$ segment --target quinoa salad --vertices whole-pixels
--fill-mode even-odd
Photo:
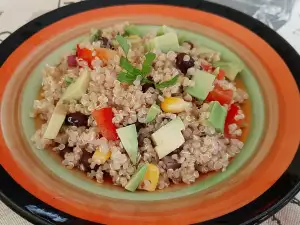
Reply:
[[[244,68],[239,63],[224,61],[219,52],[185,38],[172,28],[164,25],[145,34],[135,25],[125,23],[102,29],[92,29],[89,37],[79,43],[55,65],[45,65],[40,95],[33,103],[32,117],[42,122],[31,139],[38,150],[51,149],[60,156],[62,165],[69,169],[78,169],[85,173],[89,178],[101,183],[108,178],[116,185],[124,187],[128,191],[153,191],[166,188],[171,185],[181,183],[192,184],[200,176],[211,171],[225,171],[231,159],[241,151],[244,144],[240,139],[245,125],[245,115],[241,107],[248,97],[247,93],[236,86],[236,77]]]

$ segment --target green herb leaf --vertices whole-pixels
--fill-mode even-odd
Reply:
[[[124,52],[126,56],[127,56],[130,46],[125,38],[119,35],[118,36],[117,34],[116,39],[120,45]]]
[[[179,77],[179,75],[176,75],[176,76],[169,80],[164,82],[158,83],[160,84],[155,84],[156,89],[160,89],[172,86],[176,84]]]
[[[67,76],[64,78],[64,79],[66,86],[69,86],[72,82],[73,84],[73,78],[71,78]]]
[[[137,76],[137,75],[141,75],[141,71],[136,68],[130,63],[128,59],[122,56],[120,60],[120,66],[125,70],[128,72]]]
[[[153,84],[153,81],[149,79],[146,77],[144,77],[141,82],[143,84]]]
[[[102,31],[97,29],[92,29],[91,32],[90,42],[93,43],[91,42],[95,42],[99,40],[102,34]]]
[[[118,81],[122,82],[123,83],[127,83],[131,84],[135,81],[137,76],[135,76],[127,72],[123,71],[121,71],[118,75],[117,77]]]
[[[152,69],[152,64],[156,56],[157,55],[151,52],[147,53],[145,56],[146,58],[144,62],[143,63],[142,67],[142,71],[141,71],[144,76],[150,73]]]

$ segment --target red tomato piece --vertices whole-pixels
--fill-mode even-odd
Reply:
[[[104,108],[97,110],[93,111],[92,115],[96,121],[98,127],[102,136],[109,140],[118,140],[119,138],[116,131],[116,127],[113,123],[112,120],[114,116],[113,111],[112,113],[112,108]]]
[[[208,71],[212,69],[213,69],[212,65],[208,64],[201,64],[201,66],[204,71]]]
[[[233,104],[229,107],[231,108],[229,109],[226,117],[225,124],[228,123],[226,124],[231,124],[236,122],[235,117],[238,114],[239,108],[237,105]]]
[[[223,80],[225,77],[225,71],[221,69],[220,68],[218,75],[217,74],[216,79],[221,80]]]
[[[229,109],[226,117],[224,129],[224,133],[226,137],[230,137],[231,135],[229,133],[229,125],[234,123],[238,125],[239,127],[244,121],[244,119],[238,120],[235,119],[235,116],[238,115],[238,111],[241,109],[235,104],[232,104]]]
[[[116,52],[112,50],[104,48],[98,48],[94,50],[95,55],[93,57],[93,51],[89,50],[91,49],[84,48],[80,48],[78,44],[77,46],[77,50],[76,55],[78,58],[83,60],[87,62],[89,67],[91,67],[92,61],[97,57],[103,61],[103,62],[107,63],[107,61],[113,58],[116,54]]]
[[[231,90],[226,90],[222,89],[219,85],[215,85],[214,89],[210,92],[209,93],[206,99],[206,101],[210,102],[213,101],[217,101],[222,105],[228,104],[228,106],[231,102],[233,97],[233,91]]]
[[[83,60],[87,62],[90,67],[91,65],[91,63],[94,58],[92,55],[92,51],[86,48],[80,48],[78,44],[77,46],[77,50],[76,55],[78,58]]]

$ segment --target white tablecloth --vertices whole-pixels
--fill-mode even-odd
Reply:
[[[294,47],[300,54],[300,0],[210,0],[213,2],[221,3],[249,14],[265,23],[275,30],[294,46]],[[36,17],[56,8],[60,7],[80,1],[81,0],[0,0],[0,42],[9,36],[9,34],[13,32],[22,25]],[[285,208],[265,222],[261,225],[300,225],[300,197],[299,193]],[[0,225],[29,225],[31,224],[16,214],[1,202],[0,203]]]

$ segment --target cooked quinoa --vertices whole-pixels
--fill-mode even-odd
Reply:
[[[211,92],[218,88],[225,93],[232,93],[229,102],[218,104],[228,111],[234,106],[238,109],[228,124],[229,111],[226,118],[224,130],[219,130],[207,122],[210,116],[210,107],[212,100],[217,102],[219,98],[200,100],[186,91],[196,85],[192,75],[195,71],[202,71],[219,76],[216,72],[215,63],[223,59],[219,53],[213,50],[203,51],[204,46],[199,46],[188,40],[181,42],[179,48],[174,51],[162,51],[156,47],[148,48],[147,44],[157,36],[156,32],[150,32],[144,36],[130,35],[125,28],[134,26],[126,23],[100,30],[92,30],[91,39],[78,44],[76,49],[67,56],[63,57],[57,65],[46,65],[44,70],[40,98],[34,101],[32,117],[44,121],[31,139],[38,149],[51,149],[62,157],[62,165],[70,169],[77,168],[82,171],[90,178],[100,183],[104,182],[104,176],[111,177],[113,184],[125,187],[142,165],[151,165],[157,168],[159,173],[156,189],[163,189],[172,184],[184,183],[191,184],[202,174],[212,171],[225,171],[232,157],[239,153],[243,147],[243,142],[238,139],[243,133],[242,121],[246,120],[241,105],[248,97],[245,91],[236,87],[235,82],[224,77],[217,77],[213,84]],[[136,163],[133,163],[122,141],[118,137],[108,138],[95,117],[95,112],[103,109],[110,109],[113,115],[110,127],[117,129],[131,125],[135,125],[138,144]],[[152,134],[176,118],[180,118],[184,125],[184,129],[180,131],[184,138],[184,143],[163,157],[159,159],[156,144]],[[138,75],[135,79],[125,83],[119,76],[124,70],[119,60],[127,59],[130,64],[141,71],[148,52],[154,53],[155,58],[151,63],[149,72],[144,76],[149,82],[144,82],[142,75]],[[66,117],[56,136],[51,138],[45,137],[45,132],[58,105],[62,105],[65,109]],[[70,85],[74,84],[83,73],[89,73],[89,82],[86,90],[81,97],[64,99],[64,94]],[[182,110],[161,110],[151,122],[147,121],[147,116],[152,105],[156,104],[160,106],[173,97],[185,105]],[[107,50],[111,54],[109,58],[102,59],[98,49]],[[148,190],[146,187],[151,180],[142,179],[138,188]],[[117,37],[127,41],[130,47],[127,54],[124,45]],[[96,158],[96,151],[102,152],[106,156],[104,160]],[[170,138],[169,142],[175,141]],[[167,83],[172,80],[171,84]]]

